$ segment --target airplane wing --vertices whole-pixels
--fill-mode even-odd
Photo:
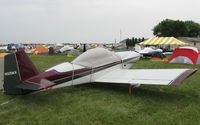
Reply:
[[[141,84],[158,85],[179,85],[181,82],[182,81],[198,70],[194,69],[132,69],[118,69],[106,74],[99,78],[95,80],[95,82],[106,83],[121,83],[135,85]]]

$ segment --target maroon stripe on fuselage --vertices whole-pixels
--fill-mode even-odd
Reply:
[[[115,65],[117,65],[121,63],[121,61],[117,61],[117,62],[110,63],[105,65],[93,68],[93,72],[97,72],[105,69],[111,67]]]
[[[28,81],[36,83],[40,83],[41,78],[42,79],[46,79],[50,81],[56,81],[60,79],[67,78],[71,78],[73,74],[73,71],[63,72],[65,73],[60,73],[55,70],[50,70],[52,71],[44,72],[40,73],[40,74],[30,78],[31,79],[26,80]],[[74,75],[78,74],[79,73],[83,73],[89,71],[91,71],[91,69],[85,68],[81,69],[79,69],[74,71]]]

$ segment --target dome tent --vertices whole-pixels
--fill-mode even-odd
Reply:
[[[179,47],[181,48],[176,48],[172,54],[169,60],[170,63],[177,63],[192,64],[200,64],[200,53],[198,49],[194,47]]]

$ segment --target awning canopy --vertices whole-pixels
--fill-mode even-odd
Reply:
[[[153,37],[140,43],[138,44],[143,45],[187,45],[187,43],[185,43],[173,37]]]

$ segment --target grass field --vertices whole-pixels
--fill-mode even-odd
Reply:
[[[195,75],[184,81],[183,84],[177,87],[169,86],[142,86],[139,88],[134,89],[134,93],[131,95],[128,94],[128,87],[119,85],[89,84],[46,91],[35,94],[23,96],[13,97],[0,94],[0,103],[10,100],[10,102],[4,105],[0,106],[0,125],[73,125],[134,125],[132,124],[141,125],[196,125],[200,124],[200,71],[197,71]],[[73,59],[65,56],[36,56],[31,58],[37,66],[39,70],[43,70],[60,62],[65,61],[69,61]],[[134,63],[132,68],[195,68],[200,69],[200,66],[187,65],[181,64],[169,64],[166,62],[150,62],[146,60],[141,60],[136,63]]]

